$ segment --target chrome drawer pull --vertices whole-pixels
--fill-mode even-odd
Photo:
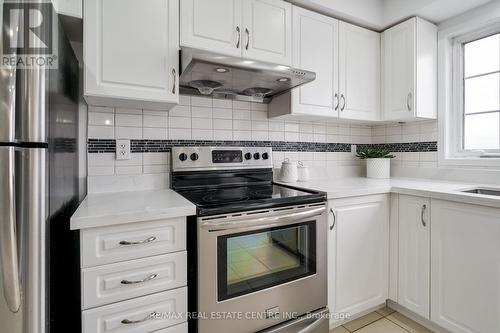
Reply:
[[[145,322],[149,320],[150,320],[158,315],[156,312],[153,312],[148,315],[148,316],[144,318],[139,320],[135,320],[123,319],[121,322],[121,323],[126,325],[137,324]]]
[[[241,37],[241,31],[239,26],[237,26],[236,29],[238,36],[238,38],[236,46],[239,50],[240,47]]]
[[[337,219],[335,211],[332,209],[330,209],[331,215],[332,213],[333,221],[333,222],[331,226],[330,225],[330,230],[333,230],[336,224],[336,219]]]
[[[131,281],[127,280],[122,280],[121,283],[122,284],[126,285],[137,284],[145,283],[149,281],[153,280],[158,277],[158,274],[155,273],[147,277],[142,280],[135,280]]]
[[[412,111],[412,108],[410,104],[410,100],[413,96],[411,92],[409,92],[407,96],[407,107],[408,111]]]
[[[426,220],[425,222],[425,217],[424,217],[426,209],[427,209],[427,205],[424,204],[422,207],[421,214],[421,221],[423,226],[426,227],[427,225]]]
[[[128,246],[133,245],[138,245],[150,243],[156,240],[156,237],[152,236],[142,241],[130,242],[132,241],[120,241],[120,245]]]

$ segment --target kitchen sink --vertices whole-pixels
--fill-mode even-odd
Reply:
[[[473,188],[475,189],[464,190],[460,192],[468,193],[484,195],[495,196],[499,196],[500,198],[500,189],[496,189],[480,188]]]

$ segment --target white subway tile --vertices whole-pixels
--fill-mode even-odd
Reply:
[[[109,166],[113,167],[115,162],[115,153],[98,153],[94,154],[88,154],[88,157],[87,162],[89,167],[101,166],[106,167],[104,166]]]
[[[115,123],[117,127],[141,127],[142,125],[142,113],[140,114],[134,114],[118,113],[116,114],[115,115]]]
[[[327,137],[326,134],[315,134],[317,133],[313,134],[313,141],[317,143],[324,143],[327,141]]]
[[[313,133],[313,127],[311,123],[301,122],[299,126],[299,129],[300,133]]]
[[[90,125],[92,126],[88,126],[88,138],[93,139],[114,139],[115,137],[115,131],[114,127],[110,126],[94,126]]]
[[[116,134],[115,132],[116,139],[142,139],[143,132],[143,128],[141,127],[117,127],[115,128]]]
[[[400,125],[391,125],[386,128],[386,134],[387,136],[400,135],[402,134],[402,126]]]
[[[233,109],[240,109],[251,110],[251,104],[250,102],[238,101],[233,101]]]
[[[269,130],[272,131],[284,131],[285,129],[284,121],[269,120]]]
[[[170,157],[170,153],[164,152],[160,152],[162,153],[143,153],[143,165],[169,165]]]
[[[345,125],[339,125],[337,134],[343,136],[349,136],[350,134],[350,127]]]
[[[152,128],[144,127],[143,130],[143,139],[156,140],[164,140],[168,139],[168,129],[166,128]]]
[[[130,159],[128,160],[116,160],[115,162],[115,166],[121,166],[119,167],[128,166],[142,166],[143,164],[143,153],[131,153],[130,155]]]
[[[423,162],[437,162],[438,159],[437,152],[420,152],[420,161]]]
[[[251,121],[247,120],[233,120],[233,129],[236,130],[246,130],[250,131],[251,129],[252,124]]]
[[[327,133],[328,134],[332,135],[336,135],[339,134],[338,125],[336,124],[328,124],[326,129]]]
[[[269,140],[272,141],[284,141],[285,139],[285,133],[281,131],[270,131],[269,134]]]
[[[268,119],[267,114],[267,112],[256,111],[252,111],[251,114],[251,119],[254,120],[266,120]]]
[[[257,103],[253,102],[251,104],[251,110],[260,111],[265,111],[267,114],[268,108],[268,104],[261,103]]]
[[[114,175],[114,171],[115,171],[113,166],[89,166],[87,172],[88,172],[88,176],[99,176]]]
[[[233,140],[233,131],[231,130],[220,130],[220,129],[214,131],[214,140],[220,140],[229,141]]]
[[[269,127],[268,126],[268,122],[266,121],[252,121],[252,130],[259,131],[268,131]]]
[[[420,140],[420,134],[416,133],[417,134],[403,134],[402,137],[402,142],[407,143],[415,142],[419,142]]]
[[[191,108],[190,106],[178,105],[174,107],[169,111],[169,116],[187,117],[191,117]]]
[[[269,138],[268,131],[252,131],[252,140],[261,141],[265,141],[269,140]]]
[[[89,105],[88,108],[88,112],[101,112],[110,113],[114,113],[115,109],[112,107],[93,106],[91,106]]]
[[[157,174],[166,173],[170,171],[170,167],[167,165],[144,165],[143,168],[143,173],[146,174]]]
[[[233,118],[233,114],[232,109],[216,108],[214,108],[213,111],[213,118],[216,119],[231,119]]]
[[[314,142],[314,138],[312,133],[299,133],[299,141],[302,142]]]
[[[213,128],[212,119],[210,118],[192,118],[192,128],[195,129],[211,129]],[[193,135],[195,132],[197,131],[193,131]]]
[[[207,97],[191,96],[191,104],[192,106],[201,107],[207,107],[212,108],[212,99],[211,97]]]
[[[142,174],[142,166],[116,166],[115,169],[115,174],[118,175],[133,175]]]
[[[238,120],[250,120],[251,118],[251,111],[249,110],[240,110],[234,109],[233,112],[233,119]]]
[[[213,99],[213,107],[216,108],[222,108],[231,109],[233,108],[233,104],[232,100],[218,99]]]
[[[229,119],[214,119],[213,122],[213,128],[216,130],[232,130],[233,126],[233,121]]]
[[[285,131],[288,132],[299,132],[300,126],[298,122],[291,122],[285,121]]]
[[[179,104],[182,105],[188,106],[191,105],[191,96],[187,95],[180,95],[179,98]]]
[[[174,140],[190,140],[191,138],[191,129],[169,128],[168,135],[169,135],[169,139]]]
[[[298,142],[299,140],[299,133],[293,132],[285,132],[285,141],[288,142]]]
[[[210,107],[204,107],[192,106],[191,108],[191,112],[193,119],[194,117],[201,118],[212,118],[212,110],[214,110]]]
[[[116,108],[115,111],[116,114],[129,114],[142,115],[142,109],[124,108]]]
[[[169,120],[170,128],[179,128],[190,129],[191,127],[191,118],[187,117],[169,117]]]
[[[195,140],[213,140],[213,130],[211,129],[193,129],[192,135],[192,139]]]
[[[88,125],[107,126],[114,126],[114,115],[113,113],[105,112],[88,112]]]
[[[239,130],[235,130],[233,133],[233,139],[237,141],[251,141],[252,139],[252,132],[250,131]]]
[[[386,134],[386,126],[384,125],[380,125],[382,126],[376,126],[372,127],[372,135],[375,136],[385,136]]]
[[[325,134],[327,133],[326,129],[326,125],[322,124],[313,124],[313,133],[318,134]]]
[[[166,116],[160,116],[148,114],[144,114],[143,117],[143,127],[160,128],[167,128],[168,126],[168,117]]]

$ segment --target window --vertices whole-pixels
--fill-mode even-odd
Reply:
[[[462,151],[500,152],[500,33],[461,43],[463,80],[462,85],[463,96],[462,111],[463,132],[462,139]]]

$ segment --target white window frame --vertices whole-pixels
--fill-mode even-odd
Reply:
[[[484,158],[490,153],[494,153],[498,151],[472,151],[463,149],[464,108],[463,81],[464,76],[463,43],[476,40],[500,32],[500,19],[482,20],[478,18],[472,22],[467,22],[457,26],[441,30],[438,37],[439,67],[439,90],[438,94],[439,104],[439,152],[438,157],[439,165],[452,166],[500,168],[500,157]]]

